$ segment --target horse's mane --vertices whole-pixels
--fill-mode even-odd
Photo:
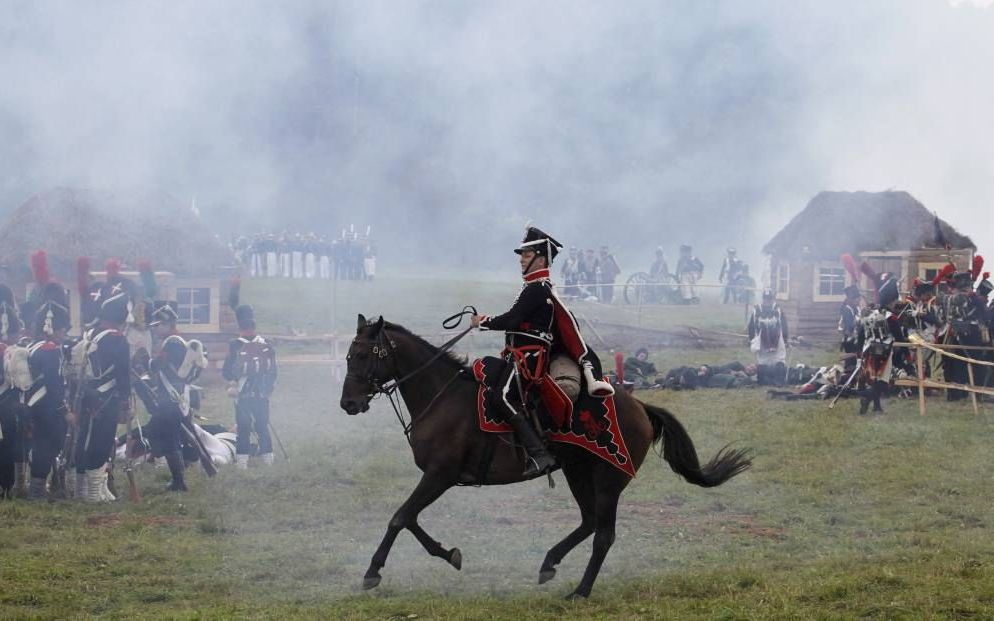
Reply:
[[[439,352],[439,347],[429,342],[422,337],[410,331],[403,326],[385,321],[383,329],[388,329],[391,331],[411,338],[414,342],[428,350],[433,354]],[[437,359],[444,362],[455,369],[466,371],[472,378],[472,373],[471,369],[463,358],[449,351]]]

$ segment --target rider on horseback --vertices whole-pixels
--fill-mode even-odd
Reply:
[[[530,388],[545,376],[552,354],[558,353],[567,354],[582,367],[589,395],[607,398],[614,393],[610,384],[597,378],[601,377],[600,363],[595,354],[586,347],[572,314],[567,311],[555,293],[550,278],[550,266],[563,245],[536,227],[528,227],[523,241],[515,251],[519,255],[524,285],[511,309],[499,316],[473,315],[472,325],[484,329],[506,331],[506,338],[501,365],[494,365],[496,380],[490,384],[500,393],[495,405],[503,410],[505,419],[512,427],[528,453],[530,463],[523,476],[528,477],[542,474],[555,467],[555,461],[530,423],[519,410]]]

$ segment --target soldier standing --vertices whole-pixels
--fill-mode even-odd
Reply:
[[[34,338],[29,345],[27,361],[32,385],[24,391],[24,400],[30,411],[32,442],[31,451],[29,499],[38,500],[47,498],[47,483],[56,460],[64,446],[69,415],[65,397],[62,344],[70,325],[68,294],[61,284],[51,281],[45,251],[39,251],[30,257],[36,286],[32,294],[34,313],[32,321],[32,331]]]
[[[703,264],[692,252],[692,247],[688,245],[680,245],[680,255],[676,269],[676,276],[679,283],[680,294],[684,304],[696,304],[700,301],[696,291],[696,284],[703,272]]]
[[[607,246],[601,246],[600,250],[599,267],[599,282],[601,285],[601,301],[609,304],[613,301],[614,285],[615,281],[621,270],[613,254],[610,254]]]
[[[858,334],[860,311],[859,303],[861,295],[858,287],[850,285],[844,289],[845,299],[840,308],[840,315],[838,329],[842,334],[842,342],[839,349],[845,354],[852,354],[851,359],[855,360],[855,356],[858,352]]]
[[[742,270],[742,262],[736,257],[736,249],[731,247],[727,249],[726,256],[722,264],[719,276],[719,283],[725,284],[723,299],[723,304],[728,304],[730,299],[735,302],[738,285],[737,280]]]
[[[26,451],[24,445],[27,422],[23,407],[21,390],[16,386],[11,373],[4,365],[8,346],[14,346],[21,339],[24,327],[13,292],[8,286],[0,284],[0,500],[15,495],[25,495],[27,491]]]
[[[131,364],[130,347],[124,332],[128,323],[132,321],[134,285],[122,277],[109,274],[108,281],[91,286],[93,303],[98,306],[95,324],[86,329],[81,340],[73,349],[73,364],[81,374],[82,382],[76,389],[82,391],[80,412],[76,414],[78,427],[76,452],[77,493],[85,502],[96,503],[117,500],[109,489],[107,466],[115,447],[117,424],[131,418]]]
[[[228,383],[228,395],[235,400],[237,432],[236,463],[239,469],[247,469],[251,444],[251,433],[254,429],[258,439],[258,452],[263,464],[270,465],[274,462],[272,441],[269,428],[270,400],[277,378],[276,350],[261,336],[257,334],[252,306],[240,304],[240,283],[236,280],[232,286],[229,303],[235,313],[240,333],[238,337],[230,341],[228,354],[223,365],[222,375]]]
[[[787,322],[780,308],[774,301],[774,295],[771,289],[764,289],[762,296],[762,302],[754,307],[748,326],[748,336],[751,350],[757,357],[757,382],[762,385],[783,385],[786,379],[786,349],[789,336]]]

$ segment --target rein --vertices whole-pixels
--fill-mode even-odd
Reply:
[[[389,350],[395,350],[396,346],[392,339],[384,338],[384,330],[380,330],[372,350],[374,362],[369,371],[366,379],[373,388],[372,395],[382,394],[386,395],[404,432],[409,445],[413,446],[411,439],[413,424],[413,415],[409,421],[405,420],[399,404],[400,398],[394,396],[400,386],[429,367],[440,358],[448,353],[454,345],[467,335],[474,328],[470,326],[441,345],[436,353],[424,363],[413,371],[399,378],[396,377],[396,363],[393,364],[394,370],[390,377],[381,382],[376,379],[376,368],[379,360],[389,358]],[[442,325],[444,329],[452,329],[459,326],[464,316],[478,314],[474,306],[465,306],[463,310],[443,320]],[[460,375],[461,371],[453,375],[434,396],[421,414],[427,413],[440,397],[455,381]]]

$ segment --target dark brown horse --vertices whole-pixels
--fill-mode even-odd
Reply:
[[[379,320],[370,323],[360,314],[357,333],[349,351],[341,405],[350,416],[368,410],[371,398],[395,383],[410,413],[410,440],[414,458],[423,475],[414,491],[395,513],[365,575],[363,588],[377,587],[391,546],[401,530],[408,529],[429,553],[460,569],[463,558],[458,548],[446,549],[424,531],[417,521],[419,513],[456,484],[502,485],[522,481],[523,459],[510,443],[494,442],[494,435],[480,431],[476,415],[477,385],[462,362],[400,326]],[[626,474],[578,446],[554,443],[552,449],[580,509],[581,524],[548,552],[538,574],[540,584],[554,577],[558,563],[576,546],[594,533],[593,551],[582,579],[569,598],[588,596],[614,538],[618,498],[631,479]],[[621,391],[615,397],[618,422],[636,469],[641,465],[652,443],[663,442],[663,457],[677,474],[702,487],[718,486],[751,466],[745,451],[722,449],[708,464],[701,466],[691,439],[676,418],[664,409],[643,403]]]

